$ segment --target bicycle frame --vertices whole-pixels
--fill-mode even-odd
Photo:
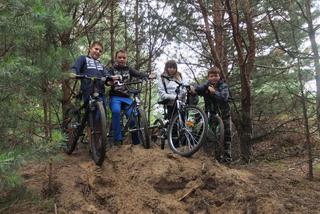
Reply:
[[[140,130],[136,128],[130,128],[130,123],[135,119],[137,115],[134,115],[139,113],[140,101],[140,95],[139,97],[140,91],[138,94],[134,94],[134,98],[132,103],[125,112],[126,114],[131,108],[132,110],[128,118],[128,119],[123,127],[123,131],[127,131],[132,132]]]
[[[199,107],[195,106],[189,105],[182,99],[180,99],[181,95],[181,88],[187,88],[187,98],[188,100],[190,85],[185,85],[175,80],[167,79],[170,81],[175,81],[178,85],[176,89],[176,96],[173,105],[171,115],[168,115],[169,112],[167,112],[167,116],[168,120],[164,122],[160,119],[156,120],[151,128],[160,129],[160,135],[155,135],[153,139],[160,138],[161,140],[161,149],[164,149],[165,140],[167,139],[170,147],[173,152],[183,156],[188,157],[197,152],[202,145],[204,141],[203,140],[206,135],[208,122],[205,113]],[[166,108],[163,116],[166,116]]]
[[[81,110],[84,109],[85,111],[84,118],[83,116],[81,124],[84,127],[86,124],[86,122],[90,123],[87,125],[91,126],[93,121],[90,121],[89,114],[90,111],[94,111],[96,106],[97,102],[103,102],[103,101],[99,95],[98,90],[96,84],[97,84],[97,80],[101,80],[101,78],[93,78],[93,82],[92,86],[93,91],[92,92],[89,96],[89,99],[87,105],[87,107],[85,103],[82,104],[80,108]],[[87,78],[91,80],[91,78],[90,77],[80,76],[79,74],[79,79],[83,78]],[[81,99],[80,97],[79,99]]]
[[[122,127],[120,131],[125,132],[129,131],[130,133],[135,132],[137,132],[139,140],[146,149],[150,147],[150,142],[147,123],[146,121],[146,117],[144,112],[143,109],[140,109],[140,97],[141,89],[133,89],[133,90],[128,88],[127,85],[138,84],[142,83],[144,81],[138,81],[127,83],[123,83],[121,79],[118,81],[114,82],[119,85],[125,85],[130,93],[134,95],[133,101],[127,108],[125,112],[126,116],[129,110],[131,110],[131,112],[128,116],[128,120],[126,121],[124,125],[123,124],[123,119],[122,122]],[[131,126],[134,121],[134,128],[129,127]],[[123,118],[123,114],[121,110],[121,112],[122,116],[119,118]],[[113,135],[109,135],[109,137],[111,136]]]
[[[176,90],[176,95],[173,106],[171,114],[169,117],[169,121],[168,121],[164,124],[169,124],[172,120],[175,114],[175,112],[178,112],[179,117],[179,121],[180,125],[183,125],[183,119],[181,114],[181,110],[182,110],[185,105],[186,107],[186,103],[179,99],[179,97],[181,90],[180,88],[183,87],[187,88],[187,90],[191,87],[188,85],[184,85],[175,80],[169,80],[171,81],[175,81],[178,85],[177,89]]]

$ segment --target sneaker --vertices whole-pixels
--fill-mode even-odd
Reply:
[[[117,146],[123,145],[123,141],[121,140],[119,141],[114,141],[114,145]]]

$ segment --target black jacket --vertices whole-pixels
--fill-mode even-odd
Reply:
[[[221,117],[226,117],[230,116],[230,107],[228,102],[229,96],[229,88],[227,84],[221,80],[219,80],[214,86],[212,85],[215,89],[216,90],[214,94],[210,94],[208,88],[210,85],[209,81],[207,81],[203,84],[199,85],[195,87],[195,92],[196,90],[197,94],[204,97],[205,105],[205,111],[214,114],[218,113]]]
[[[140,78],[148,77],[148,74],[141,73],[134,69],[128,66],[120,66],[116,64],[112,66],[109,71],[110,75],[121,75],[121,76],[125,83],[130,82],[132,79],[132,77]],[[126,86],[122,85],[123,86],[114,85],[116,86],[112,86],[110,91],[109,94],[110,96],[129,97],[130,97],[129,91],[128,91]]]

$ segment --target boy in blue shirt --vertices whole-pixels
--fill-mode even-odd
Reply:
[[[75,62],[71,68],[71,72],[70,77],[73,78],[77,75],[85,75],[89,77],[107,78],[109,75],[99,60],[98,60],[102,54],[103,50],[103,46],[101,42],[95,41],[90,45],[88,55],[83,55],[79,57]],[[82,97],[85,107],[87,107],[89,101],[89,97],[92,92],[92,86],[93,82],[87,79],[81,79],[81,86],[80,86]],[[99,80],[98,84],[98,88],[99,96],[102,99],[104,108],[106,109],[105,81]],[[80,126],[78,131],[82,134],[84,127]],[[87,118],[87,108],[85,116]]]

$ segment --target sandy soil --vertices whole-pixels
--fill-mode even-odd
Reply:
[[[275,161],[261,161],[244,165],[234,164],[229,166],[221,165],[201,150],[189,159],[174,154],[167,148],[161,150],[158,146],[154,145],[148,150],[143,149],[140,145],[134,146],[130,144],[109,148],[107,152],[107,158],[102,167],[97,167],[91,159],[86,145],[80,144],[77,150],[70,156],[63,154],[63,161],[52,164],[51,181],[55,206],[51,209],[53,213],[87,214],[102,213],[157,213],[161,214],[168,213],[269,213],[320,213],[320,180],[310,181],[305,178],[306,173],[304,158],[286,159]],[[44,198],[48,195],[49,170],[48,163],[38,163],[26,166],[23,170],[22,175],[28,188]],[[5,213],[48,213],[40,207],[28,205],[10,209]]]

